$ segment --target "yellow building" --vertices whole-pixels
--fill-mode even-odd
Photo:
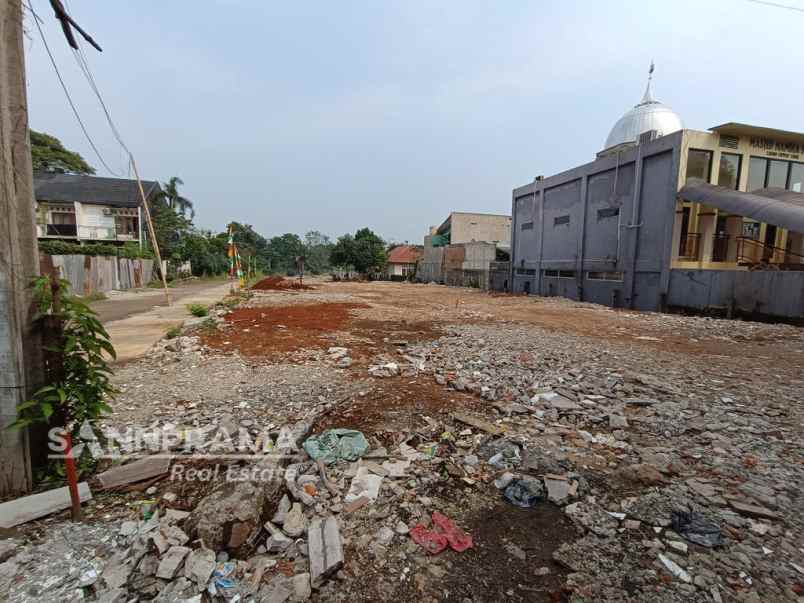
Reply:
[[[684,199],[684,187],[692,178],[733,190],[766,195],[776,189],[779,198],[780,189],[797,193],[804,193],[804,134],[734,123],[725,123],[706,132],[684,129],[681,150],[678,188],[679,192],[674,229],[672,267],[678,268],[746,270],[759,267],[797,269],[804,268],[804,235],[700,203]]]

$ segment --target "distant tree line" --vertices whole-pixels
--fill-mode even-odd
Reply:
[[[267,238],[255,231],[252,225],[232,221],[233,239],[238,248],[243,267],[254,266],[256,270],[265,274],[297,275],[299,257],[304,259],[304,271],[309,274],[324,274],[337,267],[367,273],[382,270],[386,262],[386,243],[367,227],[339,237],[335,243],[326,235],[318,231],[309,231],[302,237],[292,233]],[[196,214],[193,202],[178,190],[185,184],[177,175],[161,185],[162,192],[149,203],[155,234],[162,258],[167,260],[172,269],[189,260],[195,276],[224,274],[229,270],[228,246],[229,230],[216,233],[198,228],[193,223]],[[31,130],[32,157],[35,170],[63,173],[94,174],[96,170],[78,154],[65,148],[56,137]],[[108,244],[98,254],[111,255]],[[152,254],[147,248],[141,255],[147,257]],[[133,254],[133,250],[127,249],[126,254]]]

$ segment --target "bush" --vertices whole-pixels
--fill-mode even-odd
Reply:
[[[201,304],[189,304],[187,307],[188,311],[195,317],[203,317],[207,316],[209,312],[207,307]]]
[[[165,338],[169,339],[173,339],[177,337],[181,334],[181,327],[179,326],[174,326],[167,330],[166,335],[165,333]]]
[[[50,255],[78,255],[116,257],[131,259],[153,259],[153,252],[147,247],[141,250],[138,243],[134,242],[127,242],[122,246],[118,246],[110,244],[94,243],[81,245],[77,243],[53,240],[39,241],[39,248],[40,252]]]

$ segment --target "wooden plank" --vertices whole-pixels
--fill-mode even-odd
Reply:
[[[168,472],[173,457],[162,455],[154,455],[120,466],[110,469],[102,473],[97,476],[103,488],[107,489],[140,481],[160,475]]]
[[[0,504],[0,528],[10,528],[65,509],[71,507],[71,500],[68,486],[20,498]],[[78,484],[79,496],[82,502],[93,499],[89,486],[85,481]]]
[[[504,433],[503,429],[491,423],[468,414],[466,413],[456,412],[451,415],[454,419],[460,422],[482,430],[493,435],[500,435]]]

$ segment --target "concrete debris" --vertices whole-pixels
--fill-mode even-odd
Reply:
[[[163,556],[156,571],[156,577],[168,580],[173,579],[177,574],[183,563],[185,558],[192,550],[183,546],[171,546]]]
[[[310,579],[312,588],[319,588],[327,578],[339,570],[342,566],[344,561],[342,544],[337,520],[332,515],[324,519],[316,518],[310,523],[308,546],[310,565]]]

